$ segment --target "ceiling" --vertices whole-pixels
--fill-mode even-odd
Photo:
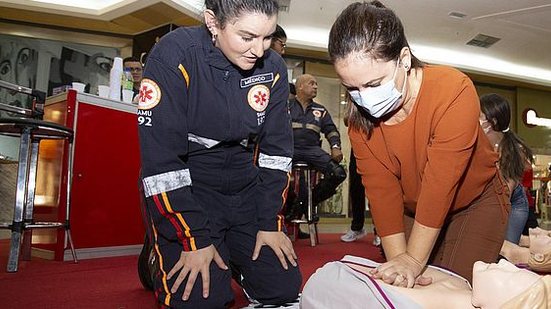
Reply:
[[[500,0],[381,0],[389,7],[393,9],[402,20],[413,51],[419,58],[428,62],[451,65],[475,72],[483,72],[488,75],[515,79],[535,84],[551,87],[551,4],[549,0],[526,0],[520,1]],[[181,25],[197,24],[204,1],[200,0],[18,0],[0,0],[0,22],[17,23],[23,25],[40,25],[63,29],[78,29],[93,33],[110,34],[127,37],[170,23]],[[326,49],[329,30],[338,13],[355,0],[290,0],[288,11],[280,12],[279,21],[288,34],[288,53],[327,60]],[[498,42],[488,48],[465,45],[478,34],[500,38]],[[449,17],[450,12],[464,14],[463,18]]]

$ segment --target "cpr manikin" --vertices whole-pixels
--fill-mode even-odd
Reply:
[[[496,264],[488,264],[481,262],[475,262],[473,269],[473,280],[472,305],[486,309],[495,309],[502,308],[502,306],[519,295],[540,280],[540,276],[530,271],[519,268],[507,261],[503,259]]]
[[[551,276],[542,277],[530,271],[518,268],[506,260],[502,260],[496,264],[488,264],[476,261],[473,272],[473,289],[465,279],[446,270],[431,266],[427,267],[422,275],[432,278],[432,284],[425,286],[417,285],[411,289],[389,285],[379,280],[372,279],[369,275],[369,271],[380,264],[367,259],[351,256],[345,256],[341,261],[331,262],[316,271],[307,282],[304,288],[301,299],[301,308],[307,309],[314,308],[428,308],[481,308],[485,309],[504,308],[547,308],[547,304],[551,304],[548,294],[551,294]]]
[[[521,238],[520,245],[518,246],[512,243],[505,241],[501,251],[501,255],[508,259],[512,264],[525,264],[532,270],[545,273],[551,272],[551,232],[540,228],[533,229],[529,229],[529,237],[524,236]]]

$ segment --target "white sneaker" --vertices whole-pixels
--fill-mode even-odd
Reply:
[[[278,308],[285,309],[299,309],[300,307],[300,297],[301,295],[299,293],[299,297],[295,300],[291,302],[280,305],[264,305],[255,300],[253,300],[249,298],[250,302],[249,306],[245,307],[240,308],[242,309],[247,309],[268,308],[275,308],[280,309]]]
[[[372,243],[375,246],[380,246],[381,244],[381,240],[379,236],[377,235],[375,235],[375,237]]]
[[[361,229],[363,230],[357,231],[349,230],[347,233],[342,236],[341,237],[341,241],[346,242],[352,242],[362,238],[365,236],[366,236],[367,232],[365,229]]]

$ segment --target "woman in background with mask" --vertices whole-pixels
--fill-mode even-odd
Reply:
[[[497,172],[496,162],[498,158],[484,134],[478,122],[480,108],[477,93],[469,78],[457,70],[447,67],[424,65],[411,53],[400,19],[379,1],[352,4],[342,12],[332,27],[329,40],[329,52],[337,73],[353,99],[355,105],[349,117],[349,135],[370,204],[376,228],[381,238],[387,262],[372,271],[374,277],[396,286],[411,287],[415,284],[430,284],[430,278],[419,277],[427,263],[446,267],[471,281],[473,263],[478,260],[490,263],[496,261],[504,238],[510,206],[507,186]]]
[[[533,162],[533,155],[531,150],[526,143],[515,134],[510,128],[511,111],[509,102],[503,97],[494,93],[481,96],[480,101],[481,111],[479,121],[484,132],[497,153],[499,153],[499,168],[508,185],[511,192],[511,211],[506,232],[505,240],[518,245],[529,214],[529,208],[527,196],[521,182],[525,169],[530,169]]]

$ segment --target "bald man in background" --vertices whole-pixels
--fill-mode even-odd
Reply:
[[[323,173],[324,177],[313,189],[313,202],[314,206],[335,194],[337,186],[345,180],[346,176],[345,169],[339,164],[343,158],[340,135],[327,109],[322,105],[313,101],[317,94],[318,84],[314,76],[307,73],[298,77],[295,84],[296,90],[296,97],[289,102],[294,138],[294,151],[293,162],[301,161],[306,162],[312,167]],[[298,197],[291,205],[286,217],[299,218],[306,212],[306,190],[301,190]],[[324,151],[321,147],[321,132],[328,141],[331,148],[331,155]]]

